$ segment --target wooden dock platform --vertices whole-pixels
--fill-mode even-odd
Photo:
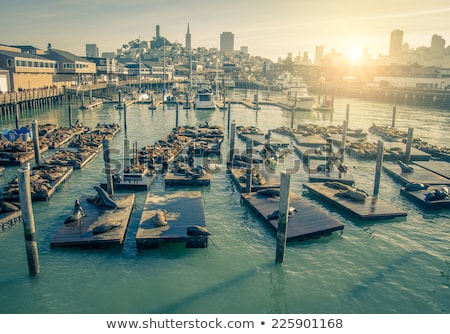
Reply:
[[[197,225],[201,227],[206,228],[202,197],[200,191],[173,191],[175,192],[152,193],[148,193],[145,202],[136,237],[136,244],[138,249],[150,249],[159,247],[159,243],[174,242],[185,242],[187,248],[206,248],[208,244],[208,235],[193,236],[187,235],[187,227],[191,225]],[[152,219],[158,210],[166,210],[168,225],[158,227],[153,223]]]
[[[340,190],[328,186],[324,183],[307,183],[302,185],[303,187],[326,202],[330,203],[349,213],[350,213],[363,220],[374,220],[389,219],[399,217],[403,217],[408,214],[404,211],[393,206],[389,203],[373,196],[368,196],[365,201],[360,202],[351,200],[351,199],[335,196]]]
[[[154,174],[147,174],[141,177],[129,177],[122,175],[124,174],[119,174],[121,179],[115,182],[113,178],[113,185],[114,189],[121,190],[147,191],[155,179],[156,175]],[[105,190],[107,190],[107,182],[103,182],[99,185]]]
[[[135,198],[135,194],[115,194],[112,199],[118,204],[118,209],[112,209],[103,207],[89,202],[86,196],[80,198],[80,204],[84,211],[85,215],[79,222],[73,222],[65,224],[61,222],[62,225],[53,238],[50,244],[53,247],[69,247],[92,248],[106,248],[112,245],[119,245],[123,244],[133,208]],[[106,231],[102,233],[94,233],[94,229],[101,229]]]
[[[92,109],[96,107],[101,106],[103,105],[103,101],[97,101],[90,104],[86,105],[85,105],[78,107],[82,110],[87,110]]]
[[[259,170],[264,178],[265,182],[264,184],[251,184],[251,191],[255,191],[263,189],[274,188],[280,188],[280,176],[274,173],[269,173],[265,170],[270,168],[268,167],[264,167]],[[237,186],[240,192],[246,191],[246,182],[244,178],[247,172],[246,167],[238,166],[234,166],[228,162],[227,167],[227,171]]]
[[[330,172],[318,171],[315,169],[310,169],[309,176],[309,181],[312,182],[321,182],[334,181],[342,183],[348,185],[353,186],[355,183],[353,175],[350,171],[345,172],[347,173],[342,173],[338,171],[336,167],[334,167],[333,171]]]
[[[4,212],[0,213],[0,225],[2,230],[5,230],[10,227],[22,221],[22,212],[23,211],[19,210],[18,211]]]
[[[446,161],[438,161],[432,160],[434,161],[414,161],[413,163],[413,168],[415,164],[419,166],[435,173],[448,179],[450,179],[450,163]]]
[[[301,197],[297,194],[290,192],[290,206],[297,210],[292,217],[288,217],[287,241],[298,240],[300,241],[305,240],[318,238],[322,236],[329,236],[335,231],[343,230],[345,225],[341,222],[325,211],[321,209],[309,200]],[[269,197],[261,195],[257,193],[241,194],[242,201],[265,222],[277,230],[278,226],[278,219],[270,219],[267,217],[275,211],[279,209],[279,197]]]
[[[31,193],[31,197],[32,201],[46,201],[50,199],[62,184],[66,181],[73,171],[73,167],[69,166],[45,165],[40,165],[32,168],[30,173]],[[7,184],[4,189],[2,194],[4,201],[19,202],[20,198],[17,176]]]
[[[401,142],[384,142],[384,146],[386,150],[390,155],[390,160],[401,160],[405,157],[406,151],[406,144]],[[431,155],[425,152],[411,146],[410,155],[410,161],[427,161],[431,159]]]
[[[383,164],[383,170],[392,177],[399,182],[404,185],[408,183],[412,183],[415,182],[430,185],[439,185],[441,184],[446,185],[450,185],[450,179],[442,176],[428,169],[424,168],[417,164],[411,165],[414,169],[414,171],[409,173],[402,173],[401,167],[397,164]]]
[[[413,191],[409,191],[405,189],[405,187],[401,188],[400,193],[411,201],[418,205],[420,207],[427,210],[434,209],[450,208],[450,199],[447,195],[447,198],[441,200],[425,201],[425,195],[435,190],[439,190],[446,185],[434,185],[427,188],[429,189]]]
[[[211,181],[211,175],[208,173],[200,177],[188,177],[185,175],[177,174],[169,171],[165,174],[164,181],[166,186],[209,186]]]

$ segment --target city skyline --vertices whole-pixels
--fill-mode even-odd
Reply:
[[[18,45],[30,45],[45,49],[50,42],[53,47],[84,56],[86,44],[97,44],[101,53],[114,52],[124,44],[139,37],[143,40],[152,40],[155,35],[155,26],[160,25],[162,35],[170,41],[185,45],[185,35],[189,23],[192,47],[220,48],[220,34],[228,31],[233,33],[235,50],[246,45],[250,54],[272,59],[285,58],[289,52],[295,56],[307,52],[312,59],[317,46],[324,46],[325,54],[334,49],[342,54],[357,55],[364,47],[375,59],[379,54],[388,55],[391,31],[399,29],[404,32],[403,41],[413,48],[431,45],[432,36],[436,34],[448,41],[450,7],[446,0],[432,0],[426,3],[415,4],[407,1],[388,2],[383,0],[377,2],[346,0],[342,2],[327,1],[318,3],[306,3],[283,0],[276,2],[265,0],[244,2],[231,0],[224,4],[216,0],[197,0],[186,3],[156,0],[147,1],[137,0],[125,3],[116,0],[91,2],[79,0],[76,6],[68,1],[45,0],[38,2],[19,1],[2,4],[2,12],[19,15],[3,15],[0,25],[3,44]]]

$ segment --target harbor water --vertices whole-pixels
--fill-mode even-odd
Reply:
[[[379,197],[407,212],[407,217],[376,221],[362,221],[344,213],[303,191],[303,183],[308,182],[308,175],[301,169],[291,176],[291,191],[310,199],[345,225],[343,232],[313,240],[287,242],[284,263],[275,264],[276,232],[240,202],[240,193],[226,171],[225,162],[229,147],[229,138],[226,134],[222,149],[221,171],[213,174],[210,187],[180,189],[201,190],[207,228],[212,234],[207,248],[187,249],[184,243],[166,243],[155,249],[137,251],[135,239],[147,191],[137,191],[133,211],[123,246],[104,249],[51,248],[49,243],[72,210],[75,200],[83,195],[96,195],[93,186],[105,181],[103,157],[101,153],[83,169],[75,171],[48,202],[33,202],[40,267],[40,273],[36,278],[29,275],[22,223],[17,224],[0,232],[0,314],[224,314],[311,313],[346,314],[445,314],[450,312],[450,211],[446,209],[424,211],[399,194],[401,185],[382,171]],[[135,104],[127,108],[127,130],[123,126],[124,110],[116,110],[112,104],[105,104],[101,107],[83,111],[74,106],[73,118],[93,128],[99,123],[119,123],[122,127],[109,146],[122,152],[124,138],[141,147],[152,144],[170,132],[176,123],[175,106],[160,106],[152,112],[146,104]],[[294,124],[342,125],[346,117],[346,107],[350,106],[348,128],[368,130],[371,125],[391,125],[393,105],[350,99],[335,98],[335,113],[295,112]],[[397,106],[395,126],[403,130],[413,127],[415,136],[433,144],[449,147],[450,116],[448,112],[407,106]],[[236,125],[257,126],[263,131],[283,126],[290,126],[291,112],[272,106],[261,105],[260,111],[232,104],[231,117]],[[227,111],[192,111],[179,108],[178,125],[222,125],[227,133]],[[35,118],[41,124],[50,123],[68,127],[68,106],[64,103],[45,110],[24,112],[19,121],[20,125],[30,125]],[[352,171],[357,187],[373,193],[376,161],[346,157],[346,163]],[[147,192],[165,192],[163,179],[158,175]],[[1,181],[3,186],[16,175],[18,167],[7,167]],[[15,128],[15,117],[3,117],[0,121],[2,128]],[[369,140],[376,142],[378,138],[369,133]],[[237,146],[246,147],[238,138]]]

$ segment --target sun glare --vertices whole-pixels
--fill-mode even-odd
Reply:
[[[349,54],[350,56],[353,61],[359,61],[361,58],[362,54],[362,50],[358,48],[353,48],[349,50]]]

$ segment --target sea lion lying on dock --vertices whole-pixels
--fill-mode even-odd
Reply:
[[[93,188],[97,191],[97,195],[93,197],[88,197],[87,200],[88,202],[107,207],[113,209],[118,209],[118,205],[111,199],[109,195],[104,189],[97,185]]]
[[[93,228],[92,232],[94,236],[95,235],[101,234],[107,232],[120,226],[122,224],[118,223],[104,223]]]
[[[278,209],[276,210],[267,216],[267,219],[270,220],[278,219],[279,215],[279,211]],[[293,217],[294,213],[298,211],[297,209],[293,207],[289,207],[288,212],[288,217]]]
[[[78,222],[85,216],[84,211],[79,200],[77,199],[76,198],[75,203],[73,213],[65,219],[64,224],[66,224],[74,222]]]
[[[352,199],[354,201],[361,202],[365,201],[368,195],[368,194],[363,191],[356,189],[352,189],[348,188],[350,189],[340,191],[334,195],[334,196]]]
[[[448,198],[449,198],[449,192],[448,188],[444,186],[440,189],[434,189],[434,190],[430,192],[425,194],[425,201],[435,201],[444,200]]]
[[[188,236],[207,236],[212,234],[204,227],[197,225],[191,225],[187,227],[186,231]]]
[[[398,160],[397,163],[400,167],[402,171],[402,173],[412,173],[414,172],[414,168],[411,166],[409,166],[400,160]]]
[[[156,212],[154,216],[150,219],[156,227],[160,227],[165,226],[168,224],[167,217],[167,211],[165,210],[156,210]]]
[[[280,191],[277,189],[262,189],[255,192],[259,195],[269,197],[276,197],[280,196]]]
[[[407,183],[405,186],[405,190],[410,191],[424,190],[428,188],[430,186],[425,184],[414,182],[410,182],[412,183]]]

